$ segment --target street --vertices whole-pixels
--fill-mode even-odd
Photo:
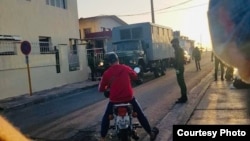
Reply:
[[[31,106],[18,110],[8,112],[4,114],[9,120],[25,134],[34,139],[39,141],[60,140],[69,140],[94,141],[99,137],[100,125],[101,119],[108,101],[104,96],[97,91],[97,87],[95,87],[67,96],[62,97],[46,102]],[[134,88],[135,96],[141,105],[142,108],[147,116],[150,123],[153,126],[160,122],[169,111],[175,103],[176,99],[180,96],[180,89],[177,83],[174,69],[172,67],[166,71],[166,75],[155,79],[149,76],[148,81]],[[203,78],[213,70],[213,62],[211,62],[211,52],[203,52],[201,62],[201,71],[196,71],[195,65],[193,60],[188,64],[185,65],[185,79],[188,91],[195,87]],[[147,136],[146,135],[143,129],[139,129],[139,137]]]

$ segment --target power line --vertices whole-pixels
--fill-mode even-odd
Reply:
[[[209,4],[207,3],[203,3],[205,4],[201,4],[188,7],[179,9],[171,10],[170,10],[163,12],[158,12],[158,14],[161,13],[171,12],[184,10],[198,7],[203,6]]]
[[[157,10],[156,11],[166,10],[167,9],[179,6],[183,5],[189,2],[194,1],[192,0],[187,0],[189,1],[185,1],[181,3],[177,4],[164,8]]]
[[[192,1],[194,0],[187,0],[189,1],[185,1],[174,5],[170,6],[167,7],[162,9],[156,10],[154,11],[159,11],[171,8],[179,6],[187,3]],[[116,16],[122,17],[127,16],[131,16],[144,15],[151,13],[152,12],[141,12],[143,13],[132,14],[122,15],[118,15]]]
[[[184,4],[188,3],[189,2],[194,0],[189,0],[181,3],[166,7],[161,9],[155,10],[155,12],[159,12],[158,13],[160,12],[159,11],[168,10],[168,9],[183,5]],[[143,13],[131,14],[121,15],[117,15],[115,16],[122,17],[137,16],[142,15],[146,15],[152,12],[141,12]],[[200,6],[206,5],[207,3],[203,4],[201,4],[197,5],[184,8],[180,9],[173,10],[171,11],[167,11],[170,12],[177,11],[187,9],[194,8]],[[165,12],[161,12],[159,13],[167,13]]]

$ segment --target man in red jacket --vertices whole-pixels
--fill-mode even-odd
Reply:
[[[113,52],[111,52],[107,54],[107,60],[110,66],[104,73],[98,88],[100,92],[104,92],[108,89],[110,90],[109,95],[109,100],[110,100],[108,104],[104,115],[102,119],[101,130],[101,141],[104,141],[108,131],[110,122],[108,116],[109,118],[109,114],[112,114],[112,108],[114,104],[123,103],[127,102],[131,103],[135,112],[137,112],[137,116],[138,120],[142,126],[150,136],[150,141],[154,141],[159,131],[156,127],[152,128],[152,130],[147,119],[142,111],[142,110],[139,104],[133,95],[133,91],[131,83],[131,80],[137,80],[137,75],[135,71],[133,70],[128,66],[119,63],[118,56]]]

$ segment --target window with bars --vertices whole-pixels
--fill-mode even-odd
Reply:
[[[49,37],[39,36],[39,43],[40,49],[40,53],[43,54],[51,53],[52,50],[51,37]]]
[[[46,4],[52,6],[64,9],[68,8],[67,7],[67,0],[46,0]]]

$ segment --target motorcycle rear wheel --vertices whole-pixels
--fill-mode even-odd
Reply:
[[[127,129],[122,129],[124,130],[120,130],[120,131],[119,135],[120,141],[131,141],[131,134],[129,130]]]

